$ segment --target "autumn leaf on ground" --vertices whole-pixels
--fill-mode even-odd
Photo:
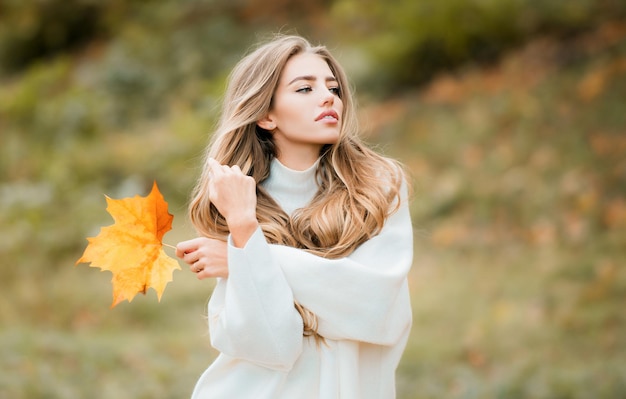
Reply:
[[[82,256],[75,264],[91,262],[91,267],[98,267],[112,272],[113,296],[112,308],[125,299],[131,301],[137,293],[145,293],[150,286],[156,290],[159,302],[168,282],[172,281],[173,270],[181,268],[177,261],[165,254],[163,250],[162,237],[171,229],[173,217],[168,211],[167,205],[155,182],[151,192],[146,198],[138,196],[116,200],[106,197],[108,211],[115,221],[114,225],[103,227],[97,236],[88,238],[89,243]]]

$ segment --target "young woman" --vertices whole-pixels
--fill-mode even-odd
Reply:
[[[221,353],[201,377],[193,392],[193,399],[295,399],[386,399],[395,398],[395,371],[405,346],[412,322],[407,277],[412,261],[413,243],[405,180],[400,165],[366,148],[357,137],[356,115],[348,81],[342,68],[324,47],[314,47],[299,36],[280,36],[256,49],[239,62],[229,78],[220,123],[207,149],[206,162],[190,203],[190,217],[201,237],[177,244],[177,253],[201,279],[217,277],[217,283],[208,306],[211,343]]]

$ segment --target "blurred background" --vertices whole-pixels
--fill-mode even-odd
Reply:
[[[100,227],[111,224],[104,195],[116,198],[147,194],[155,179],[175,216],[174,229],[164,237],[169,245],[195,236],[186,216],[187,197],[199,172],[201,154],[215,124],[227,73],[251,46],[277,32],[301,34],[330,48],[347,70],[357,91],[364,138],[382,153],[402,160],[410,170],[414,186],[415,263],[410,275],[414,320],[410,342],[398,371],[399,399],[480,398],[624,398],[626,393],[626,4],[621,0],[323,0],[191,0],[169,1],[113,0],[0,0],[0,398],[185,398],[216,353],[209,345],[204,311],[213,283],[198,282],[190,272],[176,271],[159,304],[153,290],[111,310],[111,274],[75,262]]]

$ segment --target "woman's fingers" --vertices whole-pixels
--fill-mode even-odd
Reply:
[[[194,240],[183,241],[178,243],[176,246],[176,256],[181,259],[185,260],[184,257],[185,255],[194,251],[197,249],[197,246],[194,238]]]
[[[248,218],[256,220],[256,182],[252,177],[245,175],[237,164],[231,167],[227,165],[221,165],[214,159],[208,159],[211,177],[209,184],[209,199],[226,220],[228,224],[230,219],[237,220]]]
[[[217,178],[222,177],[222,176],[230,171],[230,167],[227,165],[222,165],[214,159],[210,157],[208,161],[210,169],[210,173],[212,176],[212,178]]]
[[[176,255],[189,265],[190,271],[197,273],[200,279],[211,277],[228,277],[227,248],[227,243],[224,241],[203,237],[199,237],[191,240],[180,242],[177,246]]]
[[[203,246],[208,238],[204,237],[198,237],[193,239],[185,241],[179,242],[176,246],[176,256],[188,263],[187,260],[190,259],[188,255],[193,253]]]

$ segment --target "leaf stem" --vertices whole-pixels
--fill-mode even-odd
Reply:
[[[162,245],[176,250],[177,248],[174,246],[164,243],[162,243]]]

